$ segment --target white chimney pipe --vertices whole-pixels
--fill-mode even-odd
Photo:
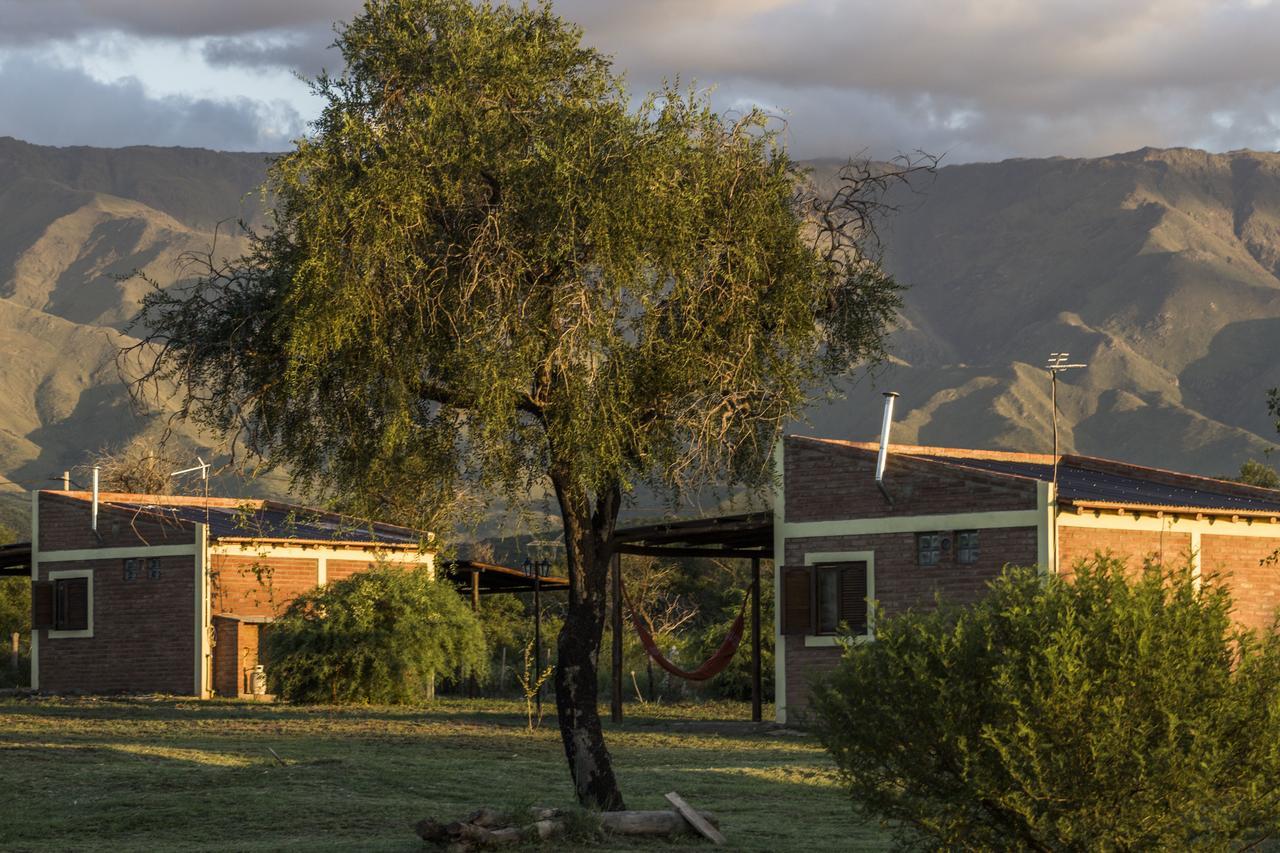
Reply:
[[[889,447],[895,399],[900,395],[896,392],[884,392],[884,405],[883,418],[879,449],[875,473],[875,480],[878,486],[888,499],[889,497],[883,482]]]
[[[99,474],[100,470],[99,466],[94,466],[92,470],[92,493],[91,516],[91,527],[92,531],[96,532],[98,527],[99,483]]]

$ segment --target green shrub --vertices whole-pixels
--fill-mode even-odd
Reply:
[[[973,607],[894,617],[877,624],[877,643],[850,645],[834,676],[815,692],[815,723],[856,806],[898,828],[903,845],[974,849],[1230,849],[1280,830],[1280,640],[1274,631],[1261,636],[1232,626],[1230,597],[1222,583],[1207,579],[1200,590],[1189,566],[1168,570],[1151,564],[1135,577],[1118,561],[1102,556],[1078,567],[1073,581],[1042,577],[1031,569],[1011,569],[993,583],[989,596]]]
[[[305,702],[374,703],[383,704],[418,703],[430,697],[434,678],[484,673],[487,662],[484,636],[478,619],[449,583],[435,582],[427,569],[408,570],[380,567],[316,589],[297,598],[264,634],[263,657],[273,691],[288,700]]]
[[[29,577],[1,577],[0,582],[0,688],[13,687],[27,687],[30,683],[31,582]],[[19,636],[19,655],[17,668],[12,667],[11,654],[11,636],[16,632]]]

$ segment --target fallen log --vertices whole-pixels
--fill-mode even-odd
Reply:
[[[463,820],[445,824],[430,818],[420,821],[415,827],[417,834],[425,841],[445,846],[448,853],[462,853],[522,843],[533,840],[548,840],[564,833],[567,825],[564,809],[533,809],[521,815],[509,815],[490,808],[480,808]],[[669,837],[684,834],[697,834],[698,830],[683,816],[676,811],[625,811],[605,812],[594,815],[603,831],[615,835],[654,837]],[[718,820],[709,812],[695,812],[697,816],[712,826],[718,827]],[[517,824],[510,823],[513,818],[530,822]]]
[[[600,813],[599,817],[603,829],[613,834],[647,836],[666,836],[697,832],[687,820],[676,811],[617,811]],[[714,826],[718,826],[718,820],[710,813],[700,812],[701,817]]]

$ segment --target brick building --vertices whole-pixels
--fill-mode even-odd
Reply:
[[[878,445],[790,436],[779,444],[777,464],[783,478],[774,501],[773,537],[777,599],[776,698],[779,722],[803,712],[813,677],[832,668],[841,656],[837,630],[842,621],[869,639],[874,635],[867,601],[876,600],[886,616],[934,604],[935,593],[956,604],[974,601],[1006,564],[1033,565],[1067,574],[1076,561],[1106,550],[1138,566],[1146,556],[1191,560],[1199,574],[1228,574],[1240,623],[1265,629],[1280,606],[1280,567],[1264,560],[1280,548],[1280,491],[1069,454],[1058,457],[1056,487],[1053,456],[898,445],[890,446],[882,482],[875,481]]]
[[[206,698],[212,694],[238,696],[248,692],[247,676],[258,663],[258,631],[300,593],[382,563],[433,566],[434,555],[418,531],[269,501],[101,493],[96,502],[89,492],[41,491],[33,493],[30,561],[33,605],[32,688],[53,692],[160,692]]]

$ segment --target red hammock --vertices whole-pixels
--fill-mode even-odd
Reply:
[[[742,639],[744,631],[744,621],[747,604],[750,600],[750,592],[745,596],[742,607],[721,645],[713,655],[695,670],[691,671],[682,670],[664,656],[623,589],[623,596],[628,608],[631,620],[648,655],[665,670],[674,675],[688,680],[699,681],[710,679],[724,670],[732,659]]]

